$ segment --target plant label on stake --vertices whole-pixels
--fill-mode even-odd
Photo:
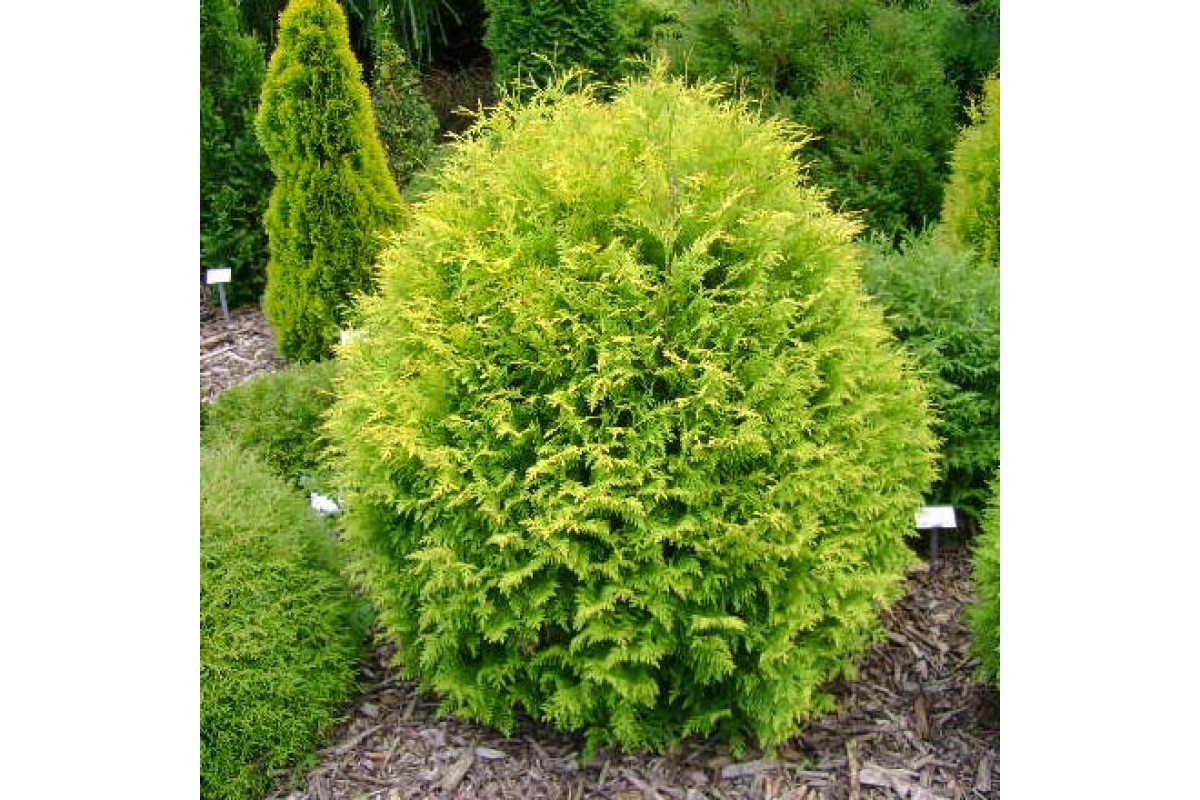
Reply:
[[[930,558],[935,560],[938,556],[938,540],[939,532],[944,529],[953,530],[957,528],[955,510],[953,506],[924,506],[916,514],[916,527],[920,530],[931,530]]]
[[[206,284],[211,285],[216,284],[220,302],[227,329],[231,325],[224,289],[224,284],[231,281],[231,268],[227,268],[206,269]]]

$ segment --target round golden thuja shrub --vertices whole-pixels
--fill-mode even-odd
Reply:
[[[434,190],[381,256],[379,295],[359,299],[356,340],[342,346],[328,431],[346,510],[344,540],[352,574],[375,602],[383,628],[398,641],[397,664],[443,698],[445,709],[511,731],[521,713],[587,734],[588,745],[661,748],[691,733],[716,733],[739,747],[753,739],[770,746],[795,734],[802,719],[832,708],[824,684],[851,671],[856,658],[880,632],[879,611],[899,596],[913,555],[905,540],[933,472],[934,447],[924,391],[861,286],[852,222],[828,210],[821,190],[805,185],[793,161],[802,133],[783,121],[763,121],[745,106],[720,102],[715,87],[689,88],[658,71],[618,87],[610,104],[560,82],[525,103],[504,102],[454,148]]]

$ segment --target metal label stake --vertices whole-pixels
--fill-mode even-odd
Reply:
[[[931,532],[930,547],[930,560],[936,560],[939,555],[939,535],[942,530],[957,530],[957,524],[954,506],[927,506],[921,508],[916,515],[916,527],[922,531],[927,531]]]
[[[231,323],[224,288],[224,284],[231,281],[231,268],[218,268],[206,270],[206,285],[217,285],[219,299],[227,329],[231,327]]]

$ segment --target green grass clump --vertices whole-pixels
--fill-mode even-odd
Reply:
[[[933,475],[933,444],[922,387],[861,286],[854,223],[829,211],[821,191],[804,185],[795,162],[798,131],[737,104],[722,104],[714,88],[690,89],[658,72],[617,88],[611,105],[556,85],[524,105],[509,100],[479,124],[474,137],[455,146],[410,225],[382,255],[380,295],[362,298],[358,311],[367,338],[342,346],[328,432],[347,505],[344,540],[354,575],[375,603],[384,629],[399,642],[398,663],[460,714],[511,731],[521,710],[561,728],[586,732],[589,744],[660,748],[687,735],[716,733],[739,747],[754,738],[769,746],[795,734],[802,719],[832,707],[825,683],[852,670],[855,659],[881,631],[878,612],[903,591],[914,512]]]
[[[338,717],[340,709],[353,697],[365,626],[348,588],[339,573],[328,526],[307,507],[307,503],[254,457],[231,446],[201,449],[201,731],[201,795],[206,800],[259,800],[271,784],[271,771],[305,765]]]
[[[868,289],[885,307],[895,333],[925,368],[931,399],[939,414],[934,429],[942,441],[942,475],[929,494],[931,502],[953,504],[977,520],[989,496],[988,482],[998,467],[1000,456],[1000,272],[947,243],[935,228],[909,240],[897,251],[887,242],[874,241],[869,249],[863,274]]]
[[[1000,479],[998,471],[992,487],[992,492],[982,526],[982,531],[974,547],[973,558],[974,579],[978,598],[976,605],[970,609],[969,621],[973,631],[972,652],[980,661],[979,675],[981,680],[992,683],[998,690],[1000,684]]]
[[[202,404],[202,442],[208,444],[220,441],[229,441],[259,457],[281,477],[295,487],[329,494],[332,482],[322,460],[326,441],[321,427],[322,416],[333,402],[333,378],[337,369],[335,361],[325,361],[295,366],[259,377],[223,392],[211,403]]]

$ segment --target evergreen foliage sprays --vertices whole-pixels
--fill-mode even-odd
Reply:
[[[398,187],[403,187],[413,173],[421,167],[431,154],[438,129],[437,117],[422,93],[418,73],[393,34],[389,15],[381,11],[373,18],[370,31],[374,61],[371,82],[371,94],[380,137],[387,154],[390,171]]]
[[[451,152],[436,189],[414,212],[414,220],[381,256],[381,291],[358,305],[364,337],[342,346],[328,430],[331,456],[348,506],[344,539],[352,573],[374,602],[404,671],[443,696],[446,709],[510,730],[520,709],[565,729],[586,731],[590,746],[659,747],[692,733],[718,733],[735,743],[777,743],[796,733],[800,721],[832,706],[823,684],[850,671],[856,657],[881,630],[877,614],[899,595],[913,553],[904,541],[931,478],[934,447],[922,388],[860,285],[852,223],[827,209],[822,191],[803,185],[795,160],[797,131],[736,105],[722,105],[712,88],[690,89],[659,74],[619,88],[611,105],[554,86],[523,106],[508,100]]]
[[[973,631],[972,652],[980,660],[979,675],[981,680],[992,683],[998,690],[1000,682],[1000,477],[997,471],[980,535],[973,548],[973,574],[978,602],[970,609],[969,620]]]
[[[262,220],[272,182],[269,161],[258,142],[254,130],[254,115],[258,104],[265,67],[263,44],[241,30],[237,6],[233,0],[200,0],[201,61],[200,66],[200,133],[201,145],[200,198],[200,236],[201,264],[206,268],[229,267],[233,278],[226,290],[231,303],[253,302],[261,296],[266,281],[267,239]]]
[[[345,14],[336,0],[292,0],[281,16],[278,45],[268,67],[257,123],[258,134],[277,178],[265,220],[271,248],[264,308],[282,354],[293,361],[319,360],[330,356],[354,293],[374,291],[373,263],[381,245],[380,233],[398,222],[401,198],[389,171],[362,73],[350,49]]]
[[[591,78],[601,82],[614,80],[617,76],[621,43],[615,13],[615,0],[484,0],[488,16],[484,42],[491,54],[494,79],[498,86],[505,87],[517,79],[523,84],[535,83],[540,85],[572,67],[589,71]]]
[[[982,262],[998,267],[1000,262],[1000,87],[998,77],[985,81],[983,100],[971,111],[972,124],[962,131],[952,155],[950,180],[945,193],[942,223],[951,240],[960,247],[973,249]]]
[[[681,36],[671,49],[674,68],[687,75],[732,82],[750,97],[761,100],[767,111],[783,115],[810,129],[818,138],[806,152],[814,181],[832,190],[831,205],[861,213],[871,229],[898,239],[903,230],[919,230],[939,217],[947,171],[946,162],[955,137],[956,92],[947,76],[946,34],[962,12],[952,0],[928,0],[895,4],[880,0],[694,0],[683,7]]]
[[[889,242],[875,241],[864,263],[864,280],[869,291],[884,307],[897,338],[914,354],[927,373],[931,399],[938,414],[934,429],[942,441],[939,479],[928,495],[933,504],[951,503],[978,521],[990,494],[989,483],[1000,463],[1000,275],[992,265],[980,262],[971,251],[961,250],[945,240],[939,225],[907,240],[895,251]]]

